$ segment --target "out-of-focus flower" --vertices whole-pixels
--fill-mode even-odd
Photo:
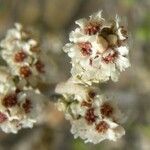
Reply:
[[[59,110],[64,112],[65,114],[66,119],[68,119],[71,123],[72,127],[71,128],[71,132],[73,133],[75,138],[79,137],[86,141],[87,142],[91,142],[95,144],[100,142],[103,140],[107,139],[115,141],[123,135],[125,134],[125,132],[123,128],[120,124],[123,120],[123,116],[116,104],[109,100],[104,96],[102,95],[98,95],[94,90],[79,84],[74,83],[71,79],[67,82],[61,84],[56,87],[56,92],[60,94],[63,94],[63,98],[60,99],[57,104],[56,104]]]
[[[3,131],[7,133],[11,132],[13,133],[17,133],[18,131],[19,130],[23,128],[32,128],[34,123],[36,123],[39,119],[40,113],[42,113],[42,109],[44,108],[45,101],[44,103],[43,97],[44,98],[42,95],[38,94],[31,90],[29,92],[29,90],[27,91],[22,91],[18,93],[15,91],[14,93],[13,91],[8,93],[4,95],[1,94],[0,97],[0,126]]]
[[[70,33],[70,43],[67,43],[63,48],[66,53],[68,53],[68,56],[71,57],[72,68],[71,71],[73,77],[85,83],[90,84],[93,82],[102,82],[107,81],[110,77],[113,81],[117,81],[120,73],[130,66],[130,63],[128,59],[128,52],[129,50],[127,44],[127,38],[128,36],[124,26],[121,26],[118,18],[114,19],[114,20],[109,22],[105,20],[105,19],[101,17],[101,11],[94,14],[88,19],[81,19],[75,22],[80,26]]]
[[[6,37],[2,40],[0,44],[2,49],[1,53],[2,57],[6,62],[10,70],[12,75],[20,79],[18,80],[23,80],[26,86],[28,84],[33,87],[35,87],[38,83],[39,82],[50,82],[48,81],[49,77],[49,74],[50,68],[47,67],[50,66],[46,63],[48,63],[46,56],[44,56],[44,52],[42,50],[41,52],[37,42],[33,39],[31,38],[29,33],[23,29],[23,28],[20,24],[16,23],[15,26],[16,27],[9,30],[8,31]]]
[[[0,70],[0,127],[4,132],[9,133],[9,132],[16,133],[22,128],[32,127],[34,123],[38,121],[40,119],[40,115],[42,112],[46,104],[45,97],[36,90],[28,87],[20,88],[20,86],[18,82],[16,83],[10,73],[7,67],[1,67]]]

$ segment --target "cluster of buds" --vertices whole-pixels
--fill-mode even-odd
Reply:
[[[7,33],[5,38],[0,42],[1,50],[1,56],[5,63],[6,64],[1,64],[0,69],[0,127],[4,132],[9,133],[9,132],[16,133],[22,128],[32,127],[34,123],[40,120],[41,114],[43,109],[46,105],[46,97],[39,92],[38,88],[38,84],[48,82],[49,74],[49,65],[47,61],[46,55],[42,52],[41,52],[37,42],[34,39],[30,38],[30,35],[20,24],[16,23],[14,28],[10,29]]]
[[[71,124],[71,132],[75,138],[80,137],[86,142],[90,142],[96,144],[106,139],[114,141],[121,137],[125,134],[125,129],[120,125],[125,121],[124,116],[119,109],[115,101],[111,101],[109,97],[99,94],[98,90],[91,85],[94,83],[98,83],[108,81],[110,77],[113,81],[117,81],[119,73],[129,67],[130,65],[129,61],[127,57],[128,53],[127,40],[127,33],[124,27],[119,25],[119,22],[118,18],[110,22],[106,22],[101,16],[101,11],[94,14],[88,19],[81,19],[75,22],[80,26],[73,31],[72,31],[69,38],[71,42],[64,46],[64,50],[68,55],[71,59],[72,68],[71,71],[72,76],[67,82],[58,84],[56,88],[56,93],[62,94],[62,98],[60,98],[56,105],[60,111],[63,111],[67,120],[69,120]]]
[[[34,39],[30,38],[30,33],[25,30],[22,26],[21,24],[16,23],[15,26],[16,27],[9,30],[8,31],[6,37],[2,40],[0,44],[1,48],[1,55],[4,60],[5,60],[8,67],[11,72],[11,74],[20,80],[22,80],[22,83],[24,83],[24,85],[29,85],[35,87],[38,83],[39,82],[48,82],[49,73],[50,69],[48,67],[47,59],[48,59],[44,53],[40,50],[39,45]]]
[[[117,16],[114,20],[110,21],[106,21],[101,15],[101,11],[91,15],[89,19],[80,19],[76,21],[76,24],[80,26],[70,33],[70,42],[65,45],[63,50],[66,52],[71,59],[72,68],[71,71],[73,77],[78,80],[85,83],[90,84],[93,82],[102,82],[107,81],[110,77],[113,81],[117,81],[119,75],[121,71],[123,71],[130,66],[130,64],[127,55],[128,57],[128,52],[127,39],[128,37],[127,32],[124,26],[120,26],[119,23],[119,19]]]

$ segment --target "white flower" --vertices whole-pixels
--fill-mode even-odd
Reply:
[[[48,59],[44,56],[44,51],[40,51],[37,41],[31,38],[28,32],[26,32],[20,24],[15,24],[15,28],[8,30],[7,34],[4,40],[2,40],[0,44],[2,49],[1,53],[2,57],[6,62],[9,68],[11,73],[13,76],[17,76],[19,79],[20,80],[24,80],[26,85],[28,84],[33,87],[34,87],[40,82],[44,83],[49,81],[49,73],[50,71]]]
[[[100,11],[89,17],[91,18],[87,19],[81,19],[75,22],[80,26],[75,29],[76,30],[71,32],[70,37],[70,42],[65,45],[63,49],[68,55],[71,59],[72,68],[71,71],[74,80],[81,80],[78,82],[81,82],[86,83],[91,85],[94,82],[103,82],[109,80],[110,78],[114,81],[117,81],[120,73],[130,66],[130,63],[128,59],[128,52],[129,50],[127,44],[127,33],[124,27],[119,25],[119,19],[117,18],[112,21],[109,22],[105,20],[101,17],[101,11]]]
[[[76,28],[74,32],[73,30],[70,35],[70,41],[75,42],[77,42],[81,40],[81,41],[85,39],[87,40],[90,37],[87,35],[93,35],[97,34],[100,29],[101,26],[104,20],[101,16],[101,11],[100,11],[96,13],[92,15],[91,15],[89,19],[85,19],[85,18],[77,20],[75,23],[80,26],[78,27],[80,28]]]
[[[118,107],[117,102],[113,100],[111,100],[107,97],[103,95],[96,95],[94,100],[93,103],[93,107],[95,107],[95,112],[93,112],[97,115],[101,115],[103,117],[101,118],[106,118],[118,123],[122,123],[124,122],[126,118],[123,113],[122,113]]]
[[[0,45],[1,47],[5,47],[5,49],[12,50],[14,48],[14,44],[17,44],[18,40],[21,40],[22,34],[21,36],[22,32],[21,34],[22,26],[21,25],[17,23],[16,25],[15,23],[15,28],[11,29],[8,30],[7,34],[5,39],[1,41]]]
[[[33,120],[33,119],[37,121],[41,119],[40,118],[41,114],[45,107],[47,103],[46,100],[45,96],[39,93],[35,93],[34,90],[28,90],[24,91],[18,95],[19,97],[18,101],[20,102],[20,105],[23,109],[24,107],[25,113],[26,111],[27,117],[28,117]],[[25,109],[25,105],[27,105],[27,106]]]

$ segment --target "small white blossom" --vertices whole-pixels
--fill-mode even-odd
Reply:
[[[71,59],[72,67],[71,71],[73,78],[77,79],[83,82],[88,84],[92,84],[92,82],[103,82],[109,80],[110,78],[114,81],[117,81],[120,73],[130,66],[130,63],[128,59],[128,52],[129,50],[127,44],[127,33],[124,27],[120,25],[119,19],[117,18],[112,21],[109,22],[105,20],[105,19],[101,17],[101,11],[94,14],[88,19],[81,19],[77,21],[76,20],[76,24],[80,26],[70,33],[70,42],[65,45],[63,49],[68,55]]]
[[[75,23],[80,26],[74,30],[76,31],[72,31],[70,34],[70,40],[71,42],[75,42],[75,43],[86,39],[86,40],[90,38],[88,35],[92,35],[92,36],[96,34],[97,34],[97,33],[99,30],[104,21],[104,20],[101,15],[101,11],[100,11],[96,13],[95,13],[92,15],[91,15],[89,19],[85,19],[85,18],[80,19],[75,22]]]

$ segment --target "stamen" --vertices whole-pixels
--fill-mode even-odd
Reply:
[[[89,108],[86,113],[85,118],[88,124],[91,124],[95,122],[96,121],[96,117],[94,113],[94,108]]]
[[[118,54],[115,50],[113,54],[108,54],[105,58],[104,56],[103,60],[106,64],[110,63],[114,63],[115,60],[118,56]]]
[[[109,105],[111,104],[105,103],[103,104],[102,105],[100,109],[101,114],[104,116],[109,117],[113,114],[113,110],[112,106]]]
[[[29,67],[27,66],[22,66],[20,69],[20,74],[24,77],[29,77],[31,75],[31,71]]]
[[[2,103],[5,107],[12,107],[16,105],[17,103],[17,94],[16,93],[12,93],[10,94],[5,96]]]
[[[104,133],[108,130],[109,126],[105,121],[100,121],[102,122],[98,122],[100,123],[96,125],[96,130],[100,133]]]
[[[85,56],[91,55],[92,51],[92,49],[91,51],[92,46],[90,42],[81,42],[83,43],[78,43],[78,44],[81,49],[81,53]]]
[[[14,59],[15,62],[20,62],[25,61],[23,60],[27,57],[26,53],[22,52],[24,51],[19,51],[19,52],[15,54]]]
[[[84,32],[86,33],[84,34],[91,35],[95,35],[100,29],[100,24],[96,22],[89,22],[85,27]]]

